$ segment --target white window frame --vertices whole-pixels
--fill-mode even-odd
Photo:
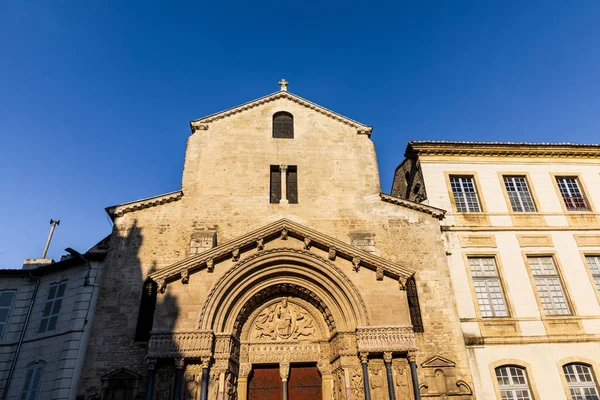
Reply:
[[[528,255],[527,258],[528,265],[534,280],[536,291],[541,303],[544,315],[549,316],[568,316],[573,314],[555,261],[553,256],[545,255]],[[552,268],[549,269],[550,264],[541,260],[550,260]],[[559,306],[563,303],[565,307]],[[535,266],[540,268],[533,268]]]
[[[537,212],[536,206],[534,201],[533,196],[527,181],[527,177],[523,175],[504,175],[503,180],[510,204],[513,212]]]
[[[570,394],[572,400],[595,400],[600,398],[598,387],[592,368],[587,365],[580,363],[572,363],[563,365],[563,373],[567,382]]]
[[[454,199],[456,210],[458,212],[482,212],[482,208],[474,176],[470,175],[450,175],[449,178],[450,186]],[[470,181],[470,188],[467,181]]]
[[[495,257],[491,256],[467,256],[468,262],[475,293],[480,313],[483,318],[501,318],[510,316],[507,303],[506,298],[500,277]],[[486,262],[486,260],[491,260],[491,264]]]
[[[532,400],[533,398],[531,387],[530,387],[526,369],[523,367],[515,365],[503,365],[495,368],[495,373],[502,400],[508,399],[521,400]],[[509,381],[508,384],[500,381],[500,379]],[[501,372],[501,376],[498,375],[499,371]]]
[[[0,291],[0,296],[6,293],[12,293],[12,295],[10,303],[8,306],[0,306],[0,309],[5,310],[7,310],[6,317],[5,321],[0,321],[0,337],[1,339],[3,335],[7,325],[8,325],[8,320],[10,316],[13,304],[14,304],[16,295],[16,290],[4,290]]]
[[[590,211],[590,206],[583,192],[577,176],[556,176],[556,182],[561,196],[567,210],[570,211]],[[578,205],[574,203],[574,198],[581,198],[582,206]]]
[[[18,399],[21,400],[37,400],[42,381],[44,370],[45,364],[42,362],[37,362],[37,363],[29,365],[27,369],[25,374],[23,383]]]
[[[600,255],[585,255],[586,262],[594,283],[596,289],[600,294]]]
[[[63,299],[66,292],[66,282],[61,282],[59,283],[51,284],[48,289],[48,297],[45,303],[40,324],[39,333],[51,332],[55,330]],[[62,287],[62,294],[60,293]],[[53,323],[54,327],[51,327]]]

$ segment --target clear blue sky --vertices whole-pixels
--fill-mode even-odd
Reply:
[[[0,130],[2,141],[0,157],[0,268],[20,268],[23,258],[40,257],[49,227],[49,218],[61,219],[49,255],[57,260],[68,245],[82,252],[112,231],[103,207],[179,189],[189,121],[279,90],[276,82],[284,76],[290,83],[290,91],[375,128],[372,138],[377,146],[383,191],[390,190],[393,171],[402,158],[407,141],[423,139],[600,143],[600,0],[482,1],[340,2],[210,2],[107,0],[0,0]]]

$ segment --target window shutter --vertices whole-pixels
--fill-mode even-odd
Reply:
[[[38,395],[39,390],[41,385],[43,372],[44,368],[44,364],[40,363],[36,363],[28,367],[24,382],[19,396],[19,400],[36,400]]]
[[[271,166],[270,177],[270,203],[279,203],[281,199],[281,174],[278,166]]]
[[[297,173],[297,168],[292,166],[287,168],[286,183],[286,196],[289,203],[296,204],[298,203],[298,196]]]

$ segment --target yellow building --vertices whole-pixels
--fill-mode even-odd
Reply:
[[[600,373],[600,212],[600,145],[443,142],[409,142],[405,154],[405,159],[396,171],[392,195],[447,210],[442,229],[461,324],[477,395],[481,399],[598,399],[598,380]]]

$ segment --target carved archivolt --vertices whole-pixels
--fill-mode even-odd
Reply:
[[[243,307],[258,293],[272,286],[288,284],[308,289],[330,312],[338,329],[349,331],[355,329],[357,325],[368,325],[368,318],[365,304],[358,290],[344,273],[331,262],[305,250],[284,248],[261,251],[240,261],[222,276],[211,289],[201,311],[198,323],[199,329],[206,329],[221,332],[232,332]]]

